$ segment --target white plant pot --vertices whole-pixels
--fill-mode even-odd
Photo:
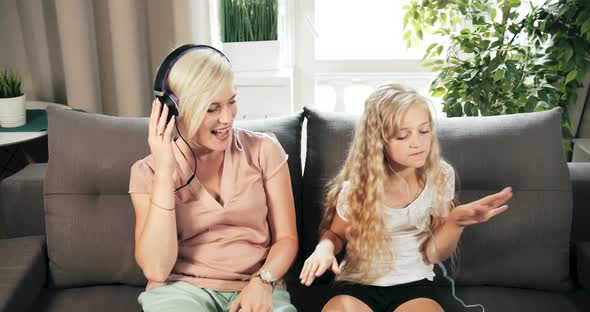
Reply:
[[[237,42],[223,43],[223,51],[229,59],[234,71],[269,71],[279,69],[280,61],[280,44],[278,40],[272,40],[268,41]]]
[[[26,124],[26,109],[25,105],[26,101],[26,95],[21,96],[12,98],[0,98],[0,127],[7,128],[19,127]]]

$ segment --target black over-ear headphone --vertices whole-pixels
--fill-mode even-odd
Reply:
[[[168,110],[167,123],[172,116],[178,117],[179,113],[179,100],[177,96],[168,89],[167,80],[169,72],[178,59],[188,52],[194,49],[209,49],[218,53],[222,56],[229,62],[229,59],[219,50],[211,46],[205,45],[185,44],[175,49],[169,54],[166,57],[159,67],[155,78],[153,92],[154,94],[162,104],[162,108],[166,105],[170,109]],[[179,121],[176,118],[176,123]]]
[[[154,87],[153,90],[154,94],[162,104],[161,109],[163,109],[164,105],[169,107],[166,125],[174,115],[175,119],[175,123],[177,131],[182,140],[190,147],[188,143],[184,138],[178,129],[179,103],[178,97],[168,89],[167,82],[168,75],[172,67],[178,59],[191,50],[196,49],[209,49],[218,53],[226,59],[229,64],[229,59],[219,50],[211,46],[205,45],[185,44],[175,49],[169,54],[166,57],[158,69],[154,83]],[[194,178],[196,174],[196,158],[191,147],[191,153],[193,154],[194,164],[194,172],[185,184],[175,189],[176,192],[189,184]]]

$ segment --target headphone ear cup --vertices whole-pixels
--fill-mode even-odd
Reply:
[[[177,97],[173,94],[168,92],[163,95],[159,97],[158,98],[162,104],[162,110],[164,106],[164,105],[168,107],[168,114],[166,122],[166,125],[174,115],[176,117],[175,122],[177,122],[179,113],[178,108],[178,101]]]

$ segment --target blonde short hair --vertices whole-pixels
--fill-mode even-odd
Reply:
[[[234,74],[228,61],[223,55],[211,49],[202,48],[191,50],[178,59],[171,69],[167,79],[168,89],[176,95],[179,101],[179,122],[178,126],[183,135],[188,136],[187,141],[194,137],[201,124],[201,123],[211,101],[216,96],[224,89],[234,84]]]

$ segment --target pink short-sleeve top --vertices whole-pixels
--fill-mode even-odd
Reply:
[[[274,135],[234,128],[230,144],[224,154],[219,203],[196,179],[175,194],[175,202],[178,240],[179,246],[177,260],[167,281],[184,281],[199,287],[225,291],[241,290],[247,283],[251,275],[259,270],[267,256],[271,241],[270,228],[267,220],[268,210],[265,183],[272,178],[287,161],[288,156]],[[152,181],[154,172],[153,159],[150,155],[134,163],[131,169],[129,193],[151,193]],[[174,174],[175,188],[183,185],[193,172],[177,145],[173,144],[176,166]],[[149,289],[160,286],[160,283],[149,281],[147,287]]]

